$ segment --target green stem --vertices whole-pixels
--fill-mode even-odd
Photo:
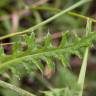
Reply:
[[[6,88],[10,89],[18,93],[23,96],[36,96],[36,95],[29,93],[29,92],[22,89],[13,85],[12,85],[1,80],[0,81],[0,86]]]
[[[42,19],[38,11],[34,10],[36,11],[33,11],[33,13],[36,19],[36,24],[43,22],[42,21]],[[43,29],[42,27],[39,27],[37,33],[38,31],[37,38],[42,38],[43,34],[42,35]]]
[[[80,1],[74,4],[70,7],[60,12],[52,17],[51,17],[48,19],[40,23],[35,26],[30,28],[23,31],[10,34],[0,37],[0,40],[2,40],[6,38],[12,37],[17,35],[24,34],[30,32],[31,32],[46,24],[57,18],[65,13],[67,13],[67,12],[72,10],[85,3],[89,2],[91,0],[80,0]]]
[[[31,8],[34,10],[46,10],[52,12],[58,12],[63,11],[61,9],[50,7],[37,7],[35,8]],[[87,20],[89,18],[93,21],[92,22],[96,23],[96,20],[94,19],[83,15],[73,12],[69,11],[71,12],[66,13],[72,16],[74,16]]]
[[[88,52],[89,48],[87,47],[84,54],[84,58],[81,69],[78,81],[79,86],[80,84],[81,89],[79,95],[80,96],[82,96],[83,92],[84,83],[86,71],[87,63],[88,56]]]
[[[92,18],[90,18],[86,16],[84,16],[74,12],[68,12],[69,15],[75,16],[86,20],[90,19],[92,22],[96,23],[96,20]]]
[[[78,84],[79,84],[81,89],[79,93],[79,96],[82,96],[83,94],[84,83],[86,71],[87,66],[88,54],[89,47],[88,46],[85,50],[83,61],[81,68],[80,73],[78,80]],[[87,35],[91,32],[91,28],[92,22],[89,18],[87,21],[86,32],[86,36],[89,36]]]

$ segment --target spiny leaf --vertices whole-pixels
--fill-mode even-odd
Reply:
[[[18,64],[22,64],[22,62],[27,60],[32,61],[32,58],[36,58],[38,60],[43,56],[49,59],[45,61],[48,61],[49,60],[53,62],[55,57],[58,57],[60,53],[61,54],[64,55],[65,58],[67,55],[67,54],[71,54],[73,50],[73,53],[76,53],[76,49],[78,52],[78,48],[82,48],[83,47],[88,46],[87,43],[87,42],[89,43],[96,37],[96,33],[90,33],[88,36],[84,37],[78,41],[78,39],[76,42],[76,39],[73,43],[72,41],[70,45],[70,42],[68,45],[60,47],[56,47],[52,46],[48,48],[45,48],[48,46],[47,45],[47,43],[50,45],[51,41],[49,43],[47,42],[46,44],[46,47],[45,47],[45,46],[40,46],[42,47],[37,46],[37,47],[33,52],[34,47],[33,49],[34,46],[32,45],[31,47],[31,44],[29,50],[21,51],[17,54],[16,55],[15,50],[13,54],[7,56],[6,54],[5,56],[0,58],[2,60],[0,60],[2,64],[0,66],[0,70],[4,70],[11,67],[12,66],[14,67],[18,65]],[[62,56],[61,62],[62,61],[64,62],[66,61],[62,59],[66,59]],[[53,63],[50,63],[51,68],[53,65]],[[27,66],[31,65],[28,63],[27,63],[26,62]],[[40,66],[38,66],[38,67],[41,71]],[[36,61],[35,64],[32,65],[32,66],[36,64]],[[17,56],[12,55],[14,54]],[[70,39],[66,40],[69,41],[69,40]],[[38,44],[35,42],[34,42],[34,43]]]
[[[52,57],[41,56],[43,57],[41,58],[45,61],[49,68],[54,69],[54,63],[51,59]]]
[[[61,54],[59,54],[59,58],[64,67],[68,66],[69,63],[65,56]]]
[[[16,40],[14,46],[12,46],[12,48],[13,54],[12,52],[13,56],[15,56],[20,53],[21,49],[20,51],[21,41],[20,38],[17,42]]]
[[[52,44],[51,41],[52,43],[51,39],[52,41],[51,34],[48,32],[47,36],[45,36],[44,41],[44,47],[47,48],[51,48],[52,46]]]
[[[68,40],[67,35],[68,37],[68,31],[67,31],[63,33],[61,42],[60,43],[59,47],[63,47],[67,45],[65,44],[69,43],[67,42]]]
[[[32,58],[32,61],[41,72],[42,73],[43,73],[42,66],[43,65],[39,63],[41,62],[37,62],[39,61],[34,58]]]
[[[29,49],[30,49],[30,48],[34,50],[37,46],[36,45],[36,40],[34,32],[32,32],[30,36],[26,35],[24,35],[24,38],[27,45]]]

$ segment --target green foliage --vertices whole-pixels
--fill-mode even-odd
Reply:
[[[79,96],[82,96],[83,92],[84,83],[86,71],[87,65],[88,55],[89,47],[86,47],[84,55],[84,58],[81,69],[78,81],[78,84],[80,84],[81,90],[79,94]],[[91,33],[92,29],[91,26],[92,28],[92,21],[88,19],[87,21],[86,32],[86,36]]]
[[[62,64],[66,64],[65,58],[66,56],[66,54],[70,54],[73,53],[73,54],[77,53],[78,49],[82,48],[80,47],[85,47],[89,45],[91,41],[95,38],[95,33],[90,33],[87,37],[83,37],[83,38],[79,40],[78,39],[74,39],[71,43],[69,38],[69,40],[67,39],[68,40],[64,39],[68,37],[68,32],[63,35],[61,42],[59,47],[53,46],[51,42],[50,43],[51,38],[50,40],[50,34],[46,35],[44,39],[43,44],[38,44],[40,43],[36,42],[36,38],[34,33],[32,31],[32,34],[30,36],[26,35],[22,37],[24,38],[20,41],[15,42],[14,47],[13,45],[13,49],[14,49],[12,54],[8,55],[4,54],[3,50],[2,49],[1,47],[0,51],[1,49],[0,53],[1,55],[0,59],[1,59],[0,63],[1,61],[0,72],[2,73],[1,69],[2,70],[3,70],[7,68],[11,68],[13,66],[17,66],[21,64],[25,66],[23,67],[27,67],[30,66],[28,67],[32,66],[29,64],[25,64],[23,63],[25,62],[29,62],[27,63],[31,62],[31,64],[35,64],[41,71],[42,69],[43,68],[39,67],[43,65],[41,64],[39,59],[44,59],[47,63],[48,61],[48,65],[52,65],[49,63],[52,62],[52,58],[56,58],[60,60],[61,60]],[[21,45],[25,44],[25,48],[26,46],[27,48],[24,52],[23,49],[24,51],[24,46]]]
[[[20,68],[25,67],[25,70],[26,68],[28,72],[33,71],[39,69],[43,74],[43,67],[44,67],[41,62],[41,60],[44,60],[50,67],[51,69],[54,63],[54,59],[52,58],[55,58],[62,62],[63,65],[66,66],[66,61],[65,57],[71,54],[74,54],[80,51],[78,49],[88,46],[90,46],[88,45],[92,43],[91,42],[96,36],[96,34],[95,33],[91,33],[87,35],[89,36],[85,36],[79,39],[79,40],[75,38],[70,43],[70,38],[67,37],[70,36],[68,32],[63,34],[62,39],[60,44],[57,48],[57,46],[53,46],[51,42],[51,36],[48,32],[48,35],[43,39],[42,43],[40,43],[36,42],[36,38],[34,33],[32,31],[31,35],[27,35],[23,36],[24,37],[20,40],[22,41],[18,41],[14,44],[13,49],[14,49],[12,54],[8,55],[4,54],[3,50],[2,49],[1,47],[0,50],[1,54],[0,58],[1,62],[0,60],[1,66],[0,64],[0,69],[1,75],[3,71],[4,73],[4,70],[9,68],[10,70],[11,68],[14,75],[19,75],[17,74],[20,70]],[[24,46],[22,46],[22,44],[26,44],[24,45],[28,47],[27,48],[26,50],[23,50]],[[15,70],[17,71],[14,71]]]
[[[92,41],[96,38],[96,34],[95,32],[91,32],[91,26],[88,20],[86,31],[90,32],[86,35],[86,34],[82,37],[77,36],[73,36],[71,31],[69,32],[62,32],[62,35],[60,43],[58,46],[54,46],[52,40],[53,39],[51,34],[49,32],[44,38],[40,38],[40,40],[38,40],[38,38],[37,34],[34,33],[36,32],[32,32],[32,30],[34,31],[40,27],[48,23],[65,13],[75,8],[84,3],[89,2],[86,0],[84,1],[82,0],[81,1],[75,4],[67,9],[62,11],[54,16],[42,22],[40,20],[36,22],[41,22],[35,26],[21,32],[19,32],[12,34],[7,35],[0,38],[0,40],[24,33],[30,32],[32,34],[28,34],[20,36],[17,37],[13,45],[12,46],[12,54],[7,55],[7,54],[4,53],[4,50],[2,46],[0,46],[0,74],[2,75],[7,71],[5,70],[10,69],[13,75],[19,78],[20,78],[20,75],[25,71],[30,74],[31,72],[35,72],[38,70],[42,73],[44,73],[44,64],[42,64],[42,60],[50,68],[53,70],[59,66],[54,62],[58,61],[61,65],[63,67],[59,69],[62,69],[58,71],[62,72],[60,71],[63,70],[61,75],[65,74],[62,80],[64,80],[66,84],[64,84],[63,88],[52,88],[48,91],[44,91],[40,93],[42,93],[46,96],[77,96],[79,92],[83,92],[84,91],[80,89],[76,80],[75,76],[72,74],[70,72],[67,68],[68,67],[70,54],[74,54],[78,56],[80,56],[82,55],[81,51],[84,52],[84,49],[83,51],[81,50],[92,45]],[[0,86],[8,88],[24,96],[36,96],[32,94],[19,88],[13,85],[12,85],[0,80]],[[78,23],[77,20],[75,23],[75,19],[71,18],[66,15],[66,22],[74,21],[71,24],[70,22],[71,26],[72,26],[76,27]],[[6,27],[6,30],[10,31],[10,26],[6,26],[11,24],[8,23],[10,22],[3,22],[5,27]],[[84,83],[85,76],[82,76],[83,80]],[[87,70],[83,70],[83,74],[85,75],[85,71]],[[86,58],[86,62],[83,63],[87,64],[87,56]],[[63,18],[62,18],[60,22],[62,22]],[[84,84],[83,82],[82,87]],[[73,3],[73,2],[74,1],[70,2]],[[67,5],[68,6],[71,4]],[[9,93],[11,94],[10,91]],[[88,49],[87,52],[88,53]],[[88,54],[86,55],[88,56]],[[22,70],[23,68],[23,72]],[[86,66],[85,67],[86,69]]]
[[[77,92],[72,91],[68,88],[62,89],[58,88],[60,89],[54,89],[50,91],[45,91],[44,93],[45,95],[43,96],[77,96]]]

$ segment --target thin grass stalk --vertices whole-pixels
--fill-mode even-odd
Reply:
[[[83,95],[83,91],[85,78],[86,71],[87,65],[88,55],[89,47],[86,47],[84,55],[83,61],[80,72],[78,80],[78,84],[79,84],[81,89],[79,93],[79,96],[82,96]],[[91,26],[92,22],[89,18],[87,21],[86,32],[86,37],[91,31]]]
[[[29,91],[26,91],[18,87],[5,82],[1,80],[0,81],[0,86],[5,87],[3,88],[7,88],[13,90],[15,92],[16,92],[22,96],[37,96],[33,94],[28,92]]]
[[[64,14],[80,6],[81,5],[82,5],[90,1],[91,0],[80,0],[80,1],[74,4],[70,7],[60,12],[46,20],[38,24],[37,25],[23,31],[19,32],[17,32],[10,34],[0,37],[0,40],[2,40],[6,38],[12,37],[17,35],[24,34],[30,32],[31,32],[46,24],[54,20]]]

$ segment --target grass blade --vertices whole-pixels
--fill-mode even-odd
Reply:
[[[78,80],[78,84],[79,84],[81,89],[79,93],[79,96],[82,96],[83,94],[83,90],[85,78],[86,70],[87,66],[88,54],[89,48],[88,46],[85,50],[83,61],[80,72]],[[92,24],[91,20],[88,19],[87,21],[86,32],[86,37],[91,31],[91,22]]]

